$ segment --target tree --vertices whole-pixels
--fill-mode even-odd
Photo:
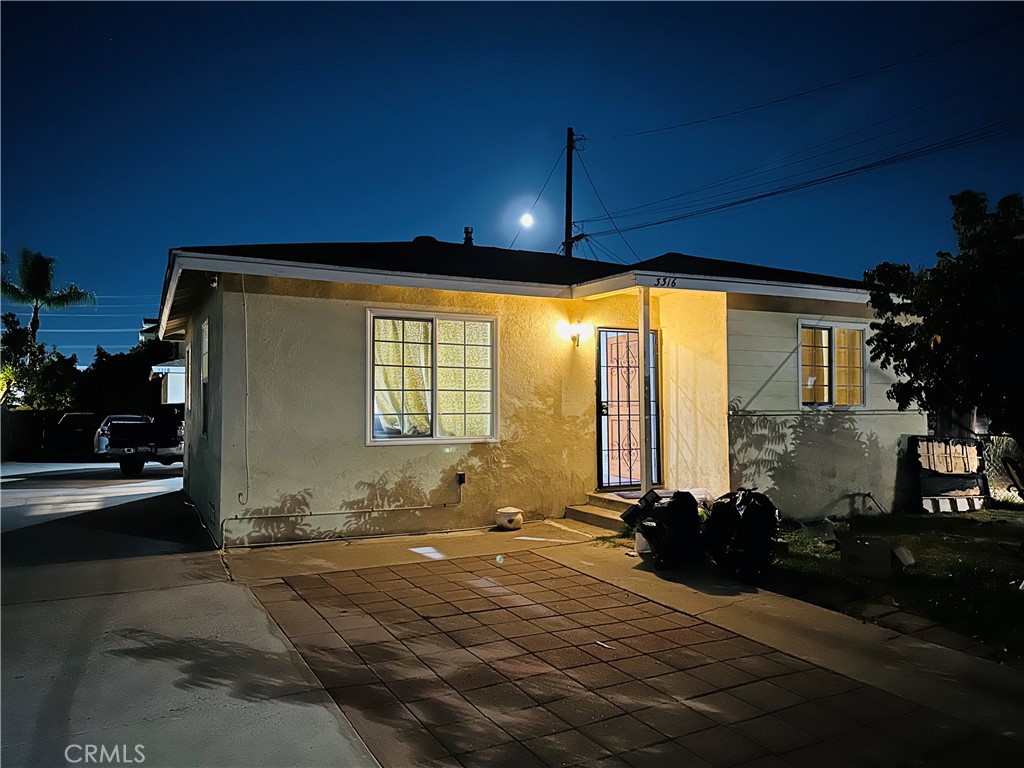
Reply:
[[[83,372],[79,389],[78,406],[84,410],[99,413],[152,413],[160,406],[160,385],[158,381],[149,379],[152,366],[165,362],[173,356],[174,344],[156,340],[145,340],[125,353],[111,354],[98,346],[92,364]]]
[[[4,273],[0,287],[3,298],[14,303],[32,306],[33,312],[29,327],[31,341],[35,341],[40,323],[39,316],[39,309],[59,309],[77,305],[94,304],[96,300],[93,293],[79,288],[73,284],[68,284],[58,289],[54,289],[54,258],[46,257],[41,254],[22,247],[19,252],[18,282],[13,282]]]
[[[18,382],[24,380],[34,345],[31,340],[29,330],[21,326],[15,313],[3,313],[2,320],[4,329],[0,341],[0,388],[0,405],[10,405],[16,398]]]
[[[77,384],[80,376],[75,355],[66,357],[53,348],[48,352],[44,345],[32,341],[30,329],[22,327],[15,313],[5,313],[2,318],[4,328],[0,341],[0,352],[3,362],[0,372],[0,405],[21,405],[37,410],[61,410],[69,408],[74,404]]]
[[[872,323],[871,358],[900,376],[886,394],[904,411],[912,404],[936,413],[965,412],[976,407],[991,418],[993,431],[1009,434],[1024,446],[1024,401],[1020,379],[1014,372],[1024,346],[1024,312],[1021,308],[1024,286],[1024,197],[1018,193],[1003,198],[991,212],[986,195],[967,189],[950,197],[953,207],[952,223],[958,246],[956,255],[939,251],[935,267],[912,270],[908,264],[882,263],[864,274],[877,320]]]

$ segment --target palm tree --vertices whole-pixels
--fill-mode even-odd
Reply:
[[[52,309],[59,309],[71,306],[96,303],[96,297],[92,292],[81,289],[71,283],[55,290],[53,285],[55,259],[22,247],[19,252],[18,283],[13,282],[4,274],[0,287],[3,298],[14,303],[33,306],[33,313],[29,326],[32,343],[34,343],[39,326],[39,308]]]

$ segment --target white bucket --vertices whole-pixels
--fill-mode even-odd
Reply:
[[[498,510],[496,516],[496,525],[499,529],[506,530],[518,530],[522,528],[523,522],[523,517],[522,510],[514,507],[505,507]]]

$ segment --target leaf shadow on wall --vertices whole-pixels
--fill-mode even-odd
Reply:
[[[879,512],[865,494],[881,494],[883,461],[897,461],[895,456],[885,457],[877,434],[860,432],[853,415],[846,411],[823,410],[806,411],[796,416],[775,416],[742,410],[739,398],[730,402],[730,482],[732,487],[762,485],[761,490],[771,497],[784,518],[818,519],[828,516],[844,517]]]
[[[509,408],[509,415],[503,420],[500,441],[473,443],[462,457],[439,470],[425,470],[413,461],[381,472],[352,486],[360,495],[341,501],[330,511],[313,511],[314,491],[310,488],[280,496],[273,505],[246,509],[238,515],[245,527],[233,535],[229,527],[225,534],[225,545],[242,546],[280,542],[326,540],[363,536],[492,526],[497,508],[510,505],[522,508],[529,520],[559,515],[567,500],[581,500],[593,478],[585,478],[577,468],[593,465],[595,407],[579,415],[564,415],[560,387],[553,383],[538,383],[529,401]],[[457,473],[467,473],[466,501],[461,504]]]
[[[345,521],[345,534],[350,535],[369,535],[395,530],[395,515],[422,515],[428,530],[449,527],[482,527],[493,524],[496,509],[509,505],[521,507],[529,518],[537,519],[559,513],[567,500],[584,497],[587,480],[575,469],[593,462],[595,407],[580,415],[563,414],[560,388],[552,383],[542,383],[537,386],[529,403],[519,404],[503,423],[500,442],[473,443],[463,457],[442,469],[434,486],[426,487],[424,475],[411,463],[406,463],[398,471],[386,470],[370,480],[357,482],[356,488],[365,494],[342,502],[339,508],[355,512]],[[471,497],[470,505],[456,506],[459,491],[456,476],[461,472],[467,475]],[[418,512],[400,507],[423,507]]]
[[[238,517],[247,520],[250,529],[241,537],[232,537],[225,535],[225,545],[248,546],[268,543],[311,540],[331,538],[330,531],[325,531],[313,525],[311,503],[313,497],[311,489],[307,488],[293,494],[284,494],[279,497],[276,504],[243,510]]]

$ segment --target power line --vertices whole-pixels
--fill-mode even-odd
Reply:
[[[955,148],[1009,133],[1024,127],[1024,123],[1019,123],[983,134],[979,134],[965,138],[959,137],[914,150],[825,176],[793,184],[782,188],[736,200],[713,205],[702,209],[655,221],[623,227],[625,231],[638,230],[695,217],[803,189],[816,186],[914,159],[948,149]],[[613,235],[615,229],[592,233],[594,237]]]
[[[904,179],[921,177],[929,172],[926,168],[910,174],[902,173],[898,167],[879,169],[874,175],[878,180],[853,186],[839,186],[812,194],[801,195],[799,190],[787,198],[781,197],[773,201],[761,201],[758,207],[760,211],[768,211],[787,206],[800,205],[815,201],[846,194],[874,189],[892,183],[883,177],[899,174]],[[731,216],[744,215],[744,211],[738,208],[732,208],[726,210],[706,213],[702,216],[705,220],[727,218]],[[962,159],[957,166],[962,167],[967,164]]]
[[[598,261],[598,260],[592,248],[585,238],[584,240],[580,241],[581,249],[584,255],[584,259]],[[589,252],[589,256],[585,255]]]
[[[892,121],[968,91],[977,91],[977,85],[949,94],[911,109],[790,154],[778,159],[694,188],[656,200],[622,209],[612,214],[619,217],[631,216],[637,213],[652,213],[673,208],[653,209],[656,205],[685,197],[732,182],[799,165],[817,157],[821,157],[916,127],[1000,100],[1001,96],[979,102],[891,131],[877,135],[872,138],[846,144],[831,150],[798,160],[792,159]],[[579,220],[584,223],[606,220],[606,216],[595,216]],[[1022,67],[992,78],[989,83],[1011,74],[1024,71]],[[879,148],[878,153],[903,145],[897,144],[889,147]],[[945,130],[954,130],[977,121],[971,121]],[[938,134],[927,134],[917,139],[926,138]]]
[[[1024,120],[1018,117],[993,126],[989,126],[894,155],[820,177],[791,184],[781,188],[735,200],[724,202],[701,209],[654,221],[622,227],[622,231],[635,231],[695,217],[709,213],[816,186],[927,156],[935,153],[965,146],[1019,130],[1024,127]],[[591,233],[590,237],[599,237],[617,233],[618,228]]]
[[[788,95],[738,109],[677,124],[650,129],[622,133],[597,138],[602,141],[664,132],[724,119],[800,98],[856,80],[931,55],[947,48],[955,46],[986,34],[994,30],[1005,28],[1007,23],[1003,22],[983,29],[970,35],[955,39],[897,60],[833,81]]]
[[[622,233],[615,221],[609,213],[591,177],[583,159],[582,153],[578,153],[580,164],[583,169],[592,189],[608,219],[618,233],[620,237],[637,261],[641,260],[631,245]]]
[[[105,350],[122,348],[126,349],[130,349],[135,345],[119,344],[104,345],[100,344],[87,345],[83,344],[81,345],[61,345],[58,350],[75,349],[94,349],[98,346],[103,346]]]
[[[596,240],[592,239],[592,236],[588,235],[582,240],[591,245],[592,248],[595,248],[603,253],[611,260],[624,265],[629,264],[626,260],[616,254],[603,244]]]
[[[125,333],[129,332],[134,333],[139,333],[139,328],[110,328],[88,329],[57,329],[48,327],[39,331],[40,335],[46,335],[52,333]]]
[[[935,138],[956,130],[966,129],[984,120],[996,120],[973,131],[982,131],[997,128],[1020,117],[1016,110],[1011,109],[965,122],[930,133],[863,153],[742,187],[735,188],[688,201],[655,208],[658,202],[685,197],[700,191],[724,185],[731,182],[779,171],[865,143],[867,140],[852,143],[831,151],[808,157],[798,161],[783,164],[776,168],[743,174],[736,174],[729,179],[704,185],[697,189],[617,213],[620,218],[654,214],[695,208],[741,192],[748,191],[838,166],[842,164],[867,158],[913,144],[925,139]],[[608,217],[597,216],[583,221],[596,222]]]
[[[40,312],[39,317],[88,317],[92,318],[107,317],[139,317],[140,313],[64,313],[58,312],[44,313]],[[31,315],[31,310],[19,310],[14,312],[16,314],[22,314]]]
[[[566,150],[563,147],[557,157],[536,198],[530,208],[528,213],[532,214],[554,172]],[[510,250],[514,245],[519,236],[523,230],[523,226],[520,226],[509,247]]]
[[[104,309],[113,308],[124,309],[134,307],[138,307],[155,310],[160,308],[158,304],[152,303],[101,303],[96,305],[96,309]],[[140,310],[138,314],[142,314],[146,310]]]

